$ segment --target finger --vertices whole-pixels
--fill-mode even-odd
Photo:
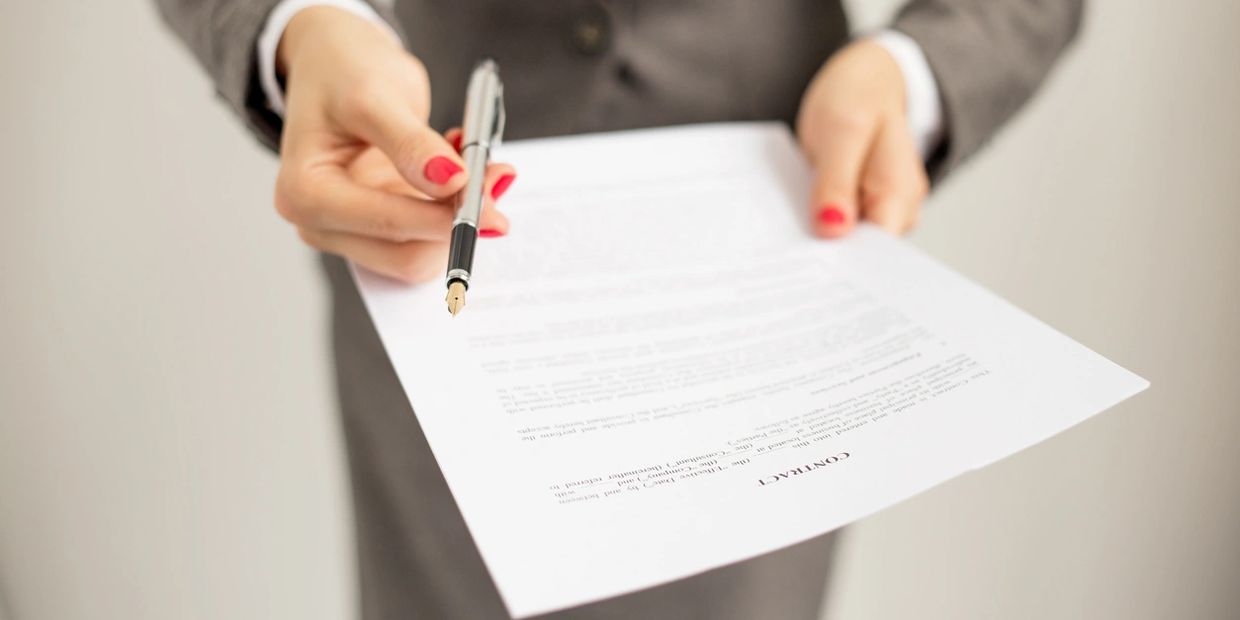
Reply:
[[[398,172],[386,154],[376,148],[366,148],[363,152],[350,161],[346,169],[346,173],[355,183],[393,193],[409,196],[420,199],[429,199],[426,195],[412,187]]]
[[[496,209],[496,202],[507,190],[515,180],[516,173],[512,166],[504,163],[496,163],[488,166],[484,183],[484,197],[483,208],[479,222],[479,235],[483,237],[498,237],[508,234],[510,227],[509,220]]]
[[[860,175],[873,135],[873,129],[868,123],[844,119],[826,123],[822,135],[815,137],[815,143],[819,145],[812,157],[815,171],[815,179],[811,197],[811,211],[813,218],[813,230],[819,236],[831,238],[843,236],[849,232],[856,221],[859,210],[859,187]]]
[[[359,112],[355,128],[361,138],[383,151],[391,160],[403,178],[413,186],[433,198],[445,198],[459,191],[466,182],[464,163],[459,154],[445,138],[425,124],[413,111],[397,102],[373,101]]]
[[[928,191],[928,181],[923,164],[905,124],[900,120],[887,123],[879,133],[866,163],[861,184],[862,202],[862,217],[895,234],[904,234],[915,226],[919,218],[922,203]]]
[[[444,137],[457,153],[460,153],[462,146],[463,130],[459,127],[453,127],[444,133]]]
[[[299,174],[288,173],[283,168],[277,182],[276,207],[282,216],[301,227],[349,233],[394,242],[421,241],[442,241],[449,237],[453,215],[451,207],[445,203],[424,200],[362,185],[353,181],[341,169],[319,168]]]
[[[430,242],[418,241],[399,243],[350,234],[299,227],[298,232],[304,242],[319,250],[345,257],[370,270],[388,277],[411,283],[425,282],[443,276],[446,270],[448,251],[448,244],[444,242]]]

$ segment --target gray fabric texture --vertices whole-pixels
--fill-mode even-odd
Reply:
[[[920,0],[906,5],[895,20],[894,27],[917,41],[925,54],[935,76],[943,103],[948,137],[931,165],[932,176],[938,181],[979,150],[1029,99],[1078,32],[1082,19],[1084,0]]]

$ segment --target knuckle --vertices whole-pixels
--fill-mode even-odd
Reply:
[[[302,242],[311,247],[317,250],[323,250],[325,249],[322,242],[321,236],[307,228],[301,227],[297,227],[297,233]]]
[[[396,265],[397,278],[409,283],[423,283],[434,279],[438,273],[437,264],[426,252],[418,251],[407,251],[402,253]]]
[[[869,209],[866,214],[866,219],[881,227],[888,229],[893,229],[897,223],[893,213],[889,210],[885,209]]]
[[[429,76],[427,68],[416,56],[406,54],[405,57],[408,69],[407,78],[409,82],[409,91],[411,95],[411,103],[415,113],[424,119],[429,115],[430,105],[430,98],[428,90]]]
[[[425,65],[417,56],[411,54],[407,54],[403,56],[411,76],[420,83],[424,83],[429,80],[429,76],[428,71]]]
[[[328,252],[335,253],[337,250],[330,248],[325,235],[315,229],[302,226],[298,226],[298,238],[300,238],[302,243],[321,252]]]
[[[822,167],[816,172],[815,194],[822,197],[837,199],[851,198],[866,189],[865,180],[859,183],[854,180],[851,182],[847,175],[833,168]]]
[[[346,118],[362,118],[368,115],[369,111],[369,100],[359,87],[355,87],[347,89],[340,96],[338,103],[339,108],[342,114]]]
[[[831,132],[836,133],[840,132],[859,133],[866,131],[874,124],[872,115],[865,111],[852,108],[832,108],[825,112],[826,124]]]
[[[296,174],[283,167],[276,179],[274,195],[274,205],[278,214],[287,221],[295,222],[300,219],[302,208],[300,197],[302,193],[300,189]]]
[[[375,214],[368,218],[368,235],[390,241],[399,242],[409,241],[410,236],[404,225],[398,218],[391,214],[382,212]]]
[[[371,211],[367,213],[365,220],[365,232],[367,236],[382,239],[386,241],[401,243],[412,241],[413,234],[406,219],[399,210],[379,210],[372,205]]]
[[[910,230],[916,218],[916,210],[915,205],[901,201],[885,200],[866,209],[865,218],[882,228],[894,234],[904,234]]]
[[[341,111],[346,117],[355,118],[368,118],[374,113],[376,101],[382,101],[386,95],[387,85],[374,74],[367,74],[354,79],[349,87],[342,91],[338,103]]]
[[[867,174],[863,179],[861,185],[862,192],[868,196],[879,197],[888,197],[896,193],[897,185],[889,175],[881,174]]]
[[[391,155],[398,168],[403,172],[416,168],[416,163],[422,143],[422,137],[416,133],[411,132],[394,139],[392,146],[393,150]]]
[[[278,190],[274,192],[273,200],[274,208],[279,216],[286,221],[293,222],[293,209],[292,204],[287,195]]]

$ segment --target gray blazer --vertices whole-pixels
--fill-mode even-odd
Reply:
[[[791,119],[808,79],[833,50],[848,40],[848,24],[839,2],[827,0],[675,0],[671,2],[575,0],[527,3],[495,0],[396,0],[393,12],[384,3],[367,0],[404,35],[408,48],[427,64],[433,85],[432,125],[442,129],[456,124],[469,66],[482,55],[496,57],[504,71],[512,139],[596,130],[732,119]],[[974,153],[1028,100],[1080,27],[1083,0],[913,0],[900,11],[892,26],[913,38],[923,48],[937,80],[947,116],[948,139],[930,167],[938,179]],[[281,122],[266,109],[255,71],[253,47],[268,11],[280,0],[156,0],[164,17],[213,77],[218,91],[269,148],[277,149]]]
[[[778,119],[790,122],[811,75],[850,35],[839,0],[555,0],[396,0],[394,10],[376,7],[403,34],[408,47],[427,65],[433,85],[432,124],[441,130],[457,123],[468,70],[479,57],[492,56],[503,66],[508,122],[506,137],[518,138],[704,121]],[[333,294],[333,338],[337,377],[355,507],[364,618],[502,618],[506,616],[341,259],[325,256],[323,261]],[[1079,28],[1083,0],[913,0],[898,14],[893,26],[919,42],[936,76],[946,110],[948,137],[927,166],[938,180],[976,151],[1028,99]],[[784,550],[664,586],[557,614],[556,618],[818,618],[834,537],[830,535]],[[255,42],[269,11],[280,0],[157,0],[165,18],[215,80],[217,90],[268,147],[276,150],[282,123],[267,109],[256,77]]]

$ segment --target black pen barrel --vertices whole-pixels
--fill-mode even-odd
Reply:
[[[477,235],[477,227],[465,222],[460,222],[453,227],[451,241],[447,275],[448,281],[459,280],[468,287]]]

